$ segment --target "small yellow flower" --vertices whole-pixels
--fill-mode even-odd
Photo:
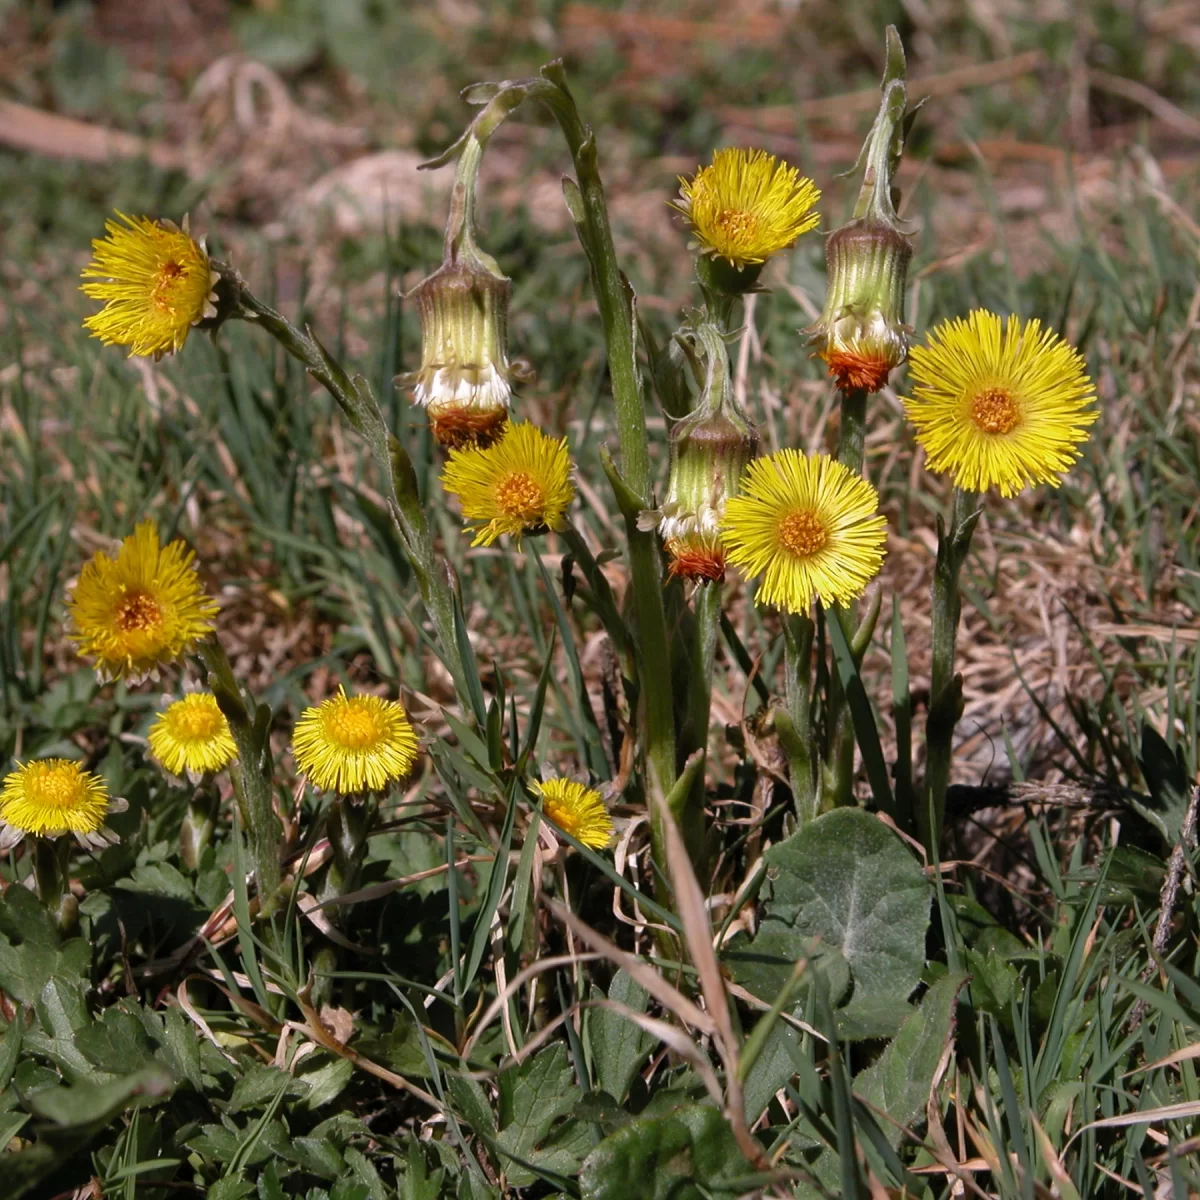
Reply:
[[[176,660],[214,629],[218,606],[206,593],[193,565],[194,553],[178,538],[162,548],[155,522],[145,521],[123,542],[115,559],[100,551],[83,567],[67,607],[76,629],[72,637],[83,655],[94,659],[101,678],[126,678],[133,682],[157,673],[157,668]]]
[[[752,461],[743,477],[739,494],[727,500],[722,531],[730,563],[761,579],[755,601],[795,613],[806,613],[815,597],[826,604],[847,602],[860,595],[880,568],[885,551],[886,519],[878,513],[878,495],[870,483],[827,455],[809,457],[793,448]]]
[[[293,752],[298,769],[318,788],[348,795],[366,790],[379,791],[408,775],[415,761],[419,743],[401,703],[372,695],[348,696],[342,687],[338,695],[305,710],[296,724],[293,737]]]
[[[793,244],[801,235],[818,225],[819,213],[812,211],[821,194],[811,181],[763,150],[728,148],[715,151],[711,166],[700,168],[690,180],[682,178],[680,198],[670,203],[689,220],[701,252],[726,259],[737,268],[760,263]]]
[[[228,765],[236,756],[237,752],[226,717],[221,711],[214,695],[206,692],[191,693],[173,703],[156,717],[148,735],[151,752],[167,771],[174,775],[216,773]]]
[[[1087,427],[1097,419],[1094,388],[1079,352],[1034,318],[1024,324],[1014,315],[1003,325],[998,314],[976,309],[966,318],[948,320],[929,332],[925,345],[910,350],[910,372],[916,384],[913,397],[902,402],[933,471],[949,472],[958,488],[982,493],[995,485],[1006,498],[1034,484],[1047,483],[1054,486],[1079,457],[1079,445],[1087,438]]]
[[[441,478],[446,492],[459,496],[464,518],[477,524],[468,528],[474,535],[473,546],[493,544],[505,532],[519,543],[523,533],[536,534],[563,527],[563,516],[574,496],[567,439],[555,440],[530,423],[509,424],[500,440],[487,448],[469,447],[452,450]]]
[[[530,786],[542,799],[542,814],[555,825],[592,849],[604,849],[612,838],[613,824],[599,793],[574,780],[555,778],[542,782],[533,781]]]
[[[27,835],[52,838],[71,833],[85,848],[100,849],[116,841],[116,836],[102,827],[109,812],[122,811],[126,806],[124,800],[110,800],[105,782],[97,776],[83,770],[77,762],[58,757],[20,764],[6,777],[0,797],[0,851],[8,851]]]
[[[94,259],[83,269],[82,278],[98,281],[81,284],[81,290],[92,299],[105,301],[105,307],[83,322],[104,344],[130,346],[130,356],[161,356],[180,350],[193,326],[206,317],[216,316],[213,289],[219,277],[202,245],[189,236],[186,219],[182,230],[170,222],[117,213],[124,226],[110,218],[106,223],[107,237],[92,240]]]

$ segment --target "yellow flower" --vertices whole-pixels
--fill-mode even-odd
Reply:
[[[123,542],[115,559],[100,551],[83,567],[68,606],[76,631],[72,636],[83,655],[94,658],[101,678],[127,678],[134,682],[157,673],[157,668],[178,659],[214,628],[218,605],[206,594],[193,564],[194,554],[179,538],[162,548],[155,522],[145,521]]]
[[[566,778],[555,778],[542,782],[533,781],[530,786],[542,799],[542,813],[554,824],[590,848],[599,850],[607,846],[613,834],[613,823],[598,792],[587,788],[581,783]]]
[[[408,775],[415,761],[419,743],[401,703],[370,695],[348,696],[342,687],[338,695],[305,710],[296,724],[293,739],[293,752],[298,769],[318,788],[348,795],[366,790],[378,791]]]
[[[57,757],[21,764],[6,777],[0,797],[0,851],[8,851],[26,836],[55,837],[71,832],[85,848],[100,849],[117,841],[116,835],[102,827],[108,813],[124,810],[124,800],[110,800],[105,782],[95,775],[83,770],[77,762]]]
[[[1003,326],[997,314],[977,309],[966,317],[946,321],[928,333],[925,345],[910,350],[910,372],[916,384],[913,397],[902,402],[933,471],[950,473],[957,487],[980,493],[994,487],[1008,497],[1031,485],[1042,483],[1058,486],[1061,474],[1074,465],[1089,425],[1097,419],[1094,388],[1079,352],[1035,319],[1023,323],[1012,315]]]
[[[514,537],[519,545],[522,533],[537,534],[564,527],[563,515],[574,497],[567,439],[555,440],[530,423],[509,424],[500,440],[487,448],[469,447],[452,450],[441,478],[446,491],[460,498],[464,519],[479,523],[469,529],[474,535],[473,546],[493,544],[504,532]]]
[[[812,182],[765,151],[728,148],[715,151],[711,166],[700,168],[690,180],[681,178],[681,195],[672,205],[688,219],[702,253],[724,258],[737,268],[760,263],[794,243],[799,236],[817,226],[820,215],[812,210],[821,194]]]
[[[815,597],[826,603],[845,603],[860,595],[880,568],[885,551],[886,519],[878,513],[878,495],[870,483],[827,455],[809,457],[792,448],[752,461],[743,477],[739,494],[727,500],[722,531],[730,562],[750,575],[762,576],[755,601],[795,613],[806,613]]]
[[[148,737],[151,752],[167,771],[177,776],[219,772],[235,758],[237,752],[226,717],[221,711],[214,695],[206,692],[195,692],[187,695],[159,713],[150,729]]]
[[[213,289],[219,277],[202,245],[189,236],[186,219],[182,230],[169,221],[130,216],[117,212],[124,226],[112,219],[106,221],[107,238],[92,240],[94,259],[83,269],[82,278],[99,281],[82,284],[80,289],[92,299],[105,301],[105,307],[83,322],[106,345],[129,345],[131,355],[160,357],[181,349],[192,327],[204,318],[216,316]]]

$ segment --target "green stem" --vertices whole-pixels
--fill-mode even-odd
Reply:
[[[947,532],[939,519],[939,546],[933,586],[932,613],[932,657],[930,701],[926,726],[926,766],[925,785],[916,816],[919,835],[931,857],[937,853],[951,768],[953,734],[962,708],[962,679],[955,672],[956,637],[961,608],[959,577],[980,512],[975,495],[955,488],[950,526]]]
[[[829,786],[829,804],[834,807],[848,806],[853,800],[853,783],[855,738],[852,720],[837,671],[830,675],[827,724],[828,743],[825,770]],[[838,460],[857,476],[863,472],[866,408],[869,394],[864,388],[842,393]],[[857,604],[852,602],[846,605],[832,606],[827,613],[828,620],[841,619],[848,640],[852,639],[857,615]]]
[[[327,819],[326,830],[332,853],[320,897],[324,901],[346,894],[355,889],[367,848],[368,837],[378,810],[376,802],[370,799],[356,800],[338,794],[331,803]],[[329,914],[334,923],[339,923],[337,915],[345,912],[344,906],[331,906]]]
[[[69,933],[78,924],[78,903],[69,890],[69,870],[70,838],[65,836],[51,838],[34,836],[29,839],[32,843],[32,867],[38,896],[46,907],[60,932]]]
[[[688,713],[682,741],[683,753],[689,754],[697,750],[707,753],[710,724],[712,682],[721,611],[722,587],[718,581],[699,582],[695,596],[691,661],[688,685]],[[702,878],[706,849],[705,794],[705,772],[702,765],[691,787],[673,814],[698,874]]]
[[[281,882],[280,855],[281,828],[273,807],[273,765],[270,757],[268,736],[271,716],[269,707],[257,704],[237,683],[224,650],[213,637],[200,644],[199,651],[208,672],[208,684],[228,722],[238,753],[238,764],[231,772],[249,831],[260,904],[260,914],[266,916],[276,907]]]
[[[783,747],[788,756],[791,782],[798,823],[801,827],[819,813],[820,797],[813,769],[810,707],[811,703],[811,653],[815,629],[813,621],[807,615],[789,615],[784,620],[785,649],[785,722],[777,721]]]
[[[366,441],[380,475],[388,510],[417,582],[418,590],[434,628],[440,653],[455,683],[464,713],[472,710],[463,689],[463,681],[467,678],[456,637],[454,599],[445,558],[436,554],[413,466],[403,446],[391,434],[368,384],[360,377],[352,379],[341,364],[329,354],[310,331],[302,332],[277,312],[256,298],[233,268],[221,264],[221,275],[236,290],[234,314],[260,325],[332,395],[349,423]]]
[[[198,869],[201,857],[211,842],[219,806],[219,796],[211,776],[205,776],[196,787],[188,801],[186,814],[181,827],[180,838],[181,860],[192,870]]]

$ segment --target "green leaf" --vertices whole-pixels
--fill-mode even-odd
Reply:
[[[169,1095],[173,1088],[173,1080],[162,1066],[154,1065],[125,1077],[102,1083],[46,1088],[27,1098],[28,1105],[34,1114],[63,1128],[103,1124],[129,1106],[155,1103]]]
[[[537,1179],[533,1166],[553,1173],[573,1173],[582,1157],[597,1140],[590,1126],[568,1121],[557,1129],[553,1128],[570,1115],[582,1092],[575,1082],[565,1044],[556,1042],[528,1060],[501,1073],[499,1077],[501,1129],[495,1140],[496,1147],[514,1160],[505,1163],[505,1173],[511,1187],[524,1187]]]
[[[769,909],[752,941],[740,933],[729,940],[722,954],[737,982],[768,1003],[772,1002],[789,980],[797,959],[807,956],[809,962],[806,974],[823,977],[832,1002],[836,1003],[846,998],[851,986],[850,968],[840,949],[800,936],[793,925],[773,917]]]
[[[761,1051],[746,1079],[744,1086],[744,1104],[747,1123],[751,1125],[761,1116],[778,1090],[787,1084],[796,1071],[792,1055],[799,1042],[797,1030],[785,1021],[778,1019],[767,1035]]]
[[[601,1006],[589,1010],[586,1025],[598,1087],[621,1103],[627,1096],[635,1076],[657,1043],[655,1039],[623,1015]],[[614,975],[609,988],[608,999],[640,1013],[647,1011],[649,995],[623,968]]]
[[[75,1043],[80,1052],[97,1067],[115,1074],[125,1074],[149,1065],[154,1059],[153,1048],[145,1027],[135,1014],[124,1007],[127,1001],[104,1010],[99,1019],[76,1032]]]
[[[788,839],[770,848],[765,855],[770,876],[761,931],[749,946],[738,948],[743,963],[758,961],[758,969],[772,968],[776,989],[762,997],[771,1000],[783,983],[782,964],[796,961],[818,937],[824,954],[837,950],[850,968],[853,1002],[881,999],[898,1004],[915,989],[924,966],[925,936],[929,921],[930,888],[919,865],[904,843],[882,823],[859,809],[839,809],[817,818]],[[839,988],[830,986],[831,1003],[838,1000]],[[838,982],[826,966],[832,985]]]
[[[0,904],[0,988],[22,1004],[33,1005],[52,974],[66,979],[81,979],[90,969],[91,949],[88,943],[79,938],[62,941],[46,909],[30,891],[23,887],[8,887]]]
[[[682,1107],[667,1116],[634,1120],[599,1144],[584,1161],[579,1177],[583,1200],[717,1200],[734,1200],[749,1190],[742,1184],[754,1172],[750,1163],[743,1157],[728,1123],[714,1107],[699,1105]]]
[[[898,1147],[902,1134],[900,1126],[909,1127],[923,1116],[938,1064],[952,1034],[955,1003],[967,977],[948,974],[930,988],[918,1008],[904,1023],[899,1033],[876,1062],[855,1078],[853,1091],[861,1100],[886,1113],[892,1120],[880,1123],[891,1144]]]
[[[1146,723],[1142,730],[1140,764],[1151,794],[1149,804],[1132,802],[1134,807],[1147,819],[1157,827],[1170,847],[1174,847],[1180,840],[1182,824],[1190,798],[1190,786],[1181,746],[1173,752],[1168,744],[1150,724]]]

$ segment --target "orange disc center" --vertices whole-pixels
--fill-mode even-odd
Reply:
[[[971,416],[980,429],[991,434],[1007,434],[1020,423],[1020,409],[1015,399],[1008,390],[1001,388],[989,388],[976,395],[971,406]]]

